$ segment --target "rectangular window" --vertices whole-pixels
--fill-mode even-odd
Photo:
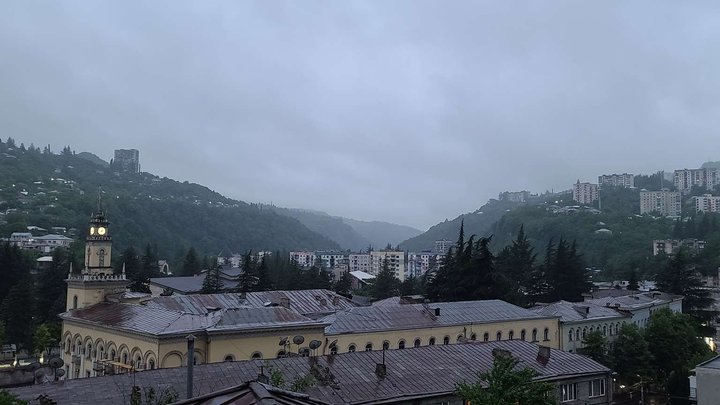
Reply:
[[[589,382],[589,396],[592,397],[604,396],[606,394],[605,387],[605,383],[606,383],[605,379],[596,379],[598,380],[593,380]]]
[[[576,382],[571,384],[560,384],[562,402],[572,401],[577,399],[577,386]]]

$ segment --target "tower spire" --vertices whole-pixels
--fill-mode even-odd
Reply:
[[[103,214],[102,199],[102,191],[101,187],[98,188],[97,205],[97,214]]]

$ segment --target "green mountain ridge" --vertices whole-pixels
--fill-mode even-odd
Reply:
[[[5,213],[0,235],[7,237],[13,231],[24,231],[29,224],[49,229],[54,226],[74,228],[83,232],[92,213],[97,207],[98,193],[101,189],[103,209],[108,213],[116,253],[129,246],[140,248],[149,243],[157,246],[160,257],[172,260],[181,257],[192,245],[202,254],[213,255],[219,252],[242,252],[247,250],[340,249],[339,245],[326,237],[312,231],[295,219],[279,214],[260,205],[230,199],[201,185],[158,177],[148,173],[131,174],[114,172],[112,167],[100,164],[88,154],[73,154],[69,149],[58,155],[32,148],[16,147],[14,141],[0,143],[0,212]]]
[[[361,221],[343,217],[333,216],[321,211],[292,208],[269,207],[279,214],[289,216],[298,220],[310,229],[334,241],[344,250],[358,251],[365,250],[370,246],[377,248],[385,247],[388,243],[394,246],[407,239],[423,232],[419,230],[408,226],[379,221]]]

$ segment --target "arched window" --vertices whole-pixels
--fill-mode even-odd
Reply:
[[[502,340],[502,332],[500,331],[499,330],[496,334],[496,341],[498,341]]]
[[[590,333],[593,333],[594,331],[594,327],[591,326],[589,330]]]
[[[483,340],[484,342],[488,342],[489,340],[489,333],[485,332],[483,336]]]
[[[262,353],[256,351],[251,355],[251,359],[255,360],[262,359],[263,357]],[[233,359],[229,361],[233,361],[235,359]],[[227,360],[227,357],[226,358]]]
[[[570,329],[568,333],[568,339],[569,341],[573,341],[573,329]]]
[[[338,349],[336,345],[330,348],[330,354],[333,355],[337,354]]]
[[[450,338],[448,337],[450,336],[445,336],[443,339],[443,345],[449,345]]]
[[[603,325],[603,335],[606,336],[607,336],[607,326],[605,325]]]
[[[127,364],[128,362],[128,355],[127,353],[123,353],[122,358],[122,363]]]
[[[110,355],[111,355],[111,359],[114,360],[116,359],[116,351],[113,349],[112,348]]]
[[[76,294],[74,297],[73,295],[73,309],[77,309],[78,305],[78,298]]]
[[[154,359],[150,359],[148,363],[148,367],[150,370],[154,370],[156,365]]]
[[[367,343],[365,347],[365,351],[371,351],[373,350],[373,346],[372,343]]]
[[[456,342],[460,342],[464,337],[463,335],[458,335],[457,338]]]
[[[575,339],[576,341],[580,341],[580,329],[578,328],[575,332]]]
[[[532,331],[532,340],[533,342],[537,342],[538,341],[537,336],[537,329],[534,328]]]
[[[429,340],[429,345],[431,346],[435,345],[436,341],[437,340],[433,337],[432,336]]]
[[[513,340],[514,336],[514,331],[512,330],[510,330],[508,335],[508,339],[511,340]]]
[[[384,341],[383,344],[383,350],[389,350],[390,346],[390,345],[389,341]]]
[[[138,355],[135,359],[134,366],[135,369],[140,369],[142,365],[142,358],[139,356]]]
[[[582,339],[585,340],[587,332],[587,329],[585,328],[583,328],[582,333]]]
[[[286,354],[285,350],[279,350],[277,354],[277,358],[282,358],[286,356]]]
[[[477,336],[476,333],[472,333],[471,336],[471,340],[473,341],[477,340]]]
[[[418,338],[417,337],[414,341],[414,347],[416,348],[421,346],[421,340]]]
[[[224,362],[233,362],[234,360],[234,356],[229,354],[224,357]]]
[[[521,331],[521,340],[524,341],[526,340],[526,331],[527,330],[523,329]]]
[[[348,347],[348,352],[352,353],[356,351],[356,346],[354,344],[350,344]]]
[[[101,248],[98,253],[99,261],[99,267],[104,267],[105,261],[105,255],[106,255],[105,251],[106,250]]]
[[[405,347],[405,340],[400,340],[398,344],[398,349],[404,349]]]
[[[549,340],[549,330],[550,329],[546,328],[544,330],[544,340],[547,341]]]
[[[619,333],[619,328],[620,326],[619,325],[621,324],[617,323],[615,326],[615,334],[618,335]]]

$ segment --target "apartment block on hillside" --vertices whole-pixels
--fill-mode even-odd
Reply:
[[[673,179],[676,190],[684,194],[690,192],[693,186],[701,187],[709,191],[713,190],[716,186],[720,184],[720,174],[717,168],[702,168],[698,169],[689,169],[675,170],[674,173]]]
[[[630,188],[634,187],[634,174],[622,173],[624,174],[616,174],[602,175],[598,177],[598,183],[600,187],[606,185],[618,187]]]
[[[590,205],[598,199],[598,185],[590,183],[582,183],[578,180],[573,186],[573,200],[581,204],[586,205]]]
[[[682,200],[680,192],[662,191],[644,191],[640,193],[640,214],[658,213],[658,214],[670,217],[679,217],[681,214],[681,204]]]

